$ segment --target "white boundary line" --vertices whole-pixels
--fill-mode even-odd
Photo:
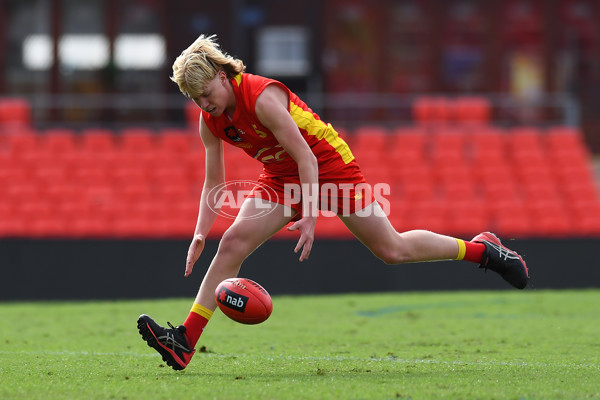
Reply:
[[[585,369],[600,370],[600,363],[596,364],[592,363],[558,363],[534,362],[534,363],[511,361],[485,360],[477,361],[468,361],[433,359],[405,359],[393,357],[380,358],[376,357],[318,356],[255,356],[240,354],[228,354],[200,353],[202,357],[208,357],[220,359],[253,359],[262,358],[274,361],[278,360],[301,361],[315,361],[332,362],[359,361],[367,363],[371,362],[381,362],[405,364],[423,364],[442,365],[465,366],[484,366],[535,367],[558,367],[568,369]],[[99,352],[77,351],[42,351],[38,352],[28,351],[0,351],[0,355],[30,355],[81,356],[112,357],[121,356],[146,357],[159,357],[159,354],[143,354],[131,352]]]

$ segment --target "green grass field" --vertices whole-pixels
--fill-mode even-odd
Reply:
[[[274,312],[269,320],[258,326],[241,326],[217,312],[197,347],[202,347],[186,370],[177,372],[165,366],[159,356],[141,340],[136,328],[136,319],[140,313],[147,313],[164,326],[168,320],[178,325],[187,315],[192,300],[32,303],[0,303],[0,399],[296,399],[600,399],[600,290],[564,291],[528,291],[414,293],[326,296],[274,297]]]

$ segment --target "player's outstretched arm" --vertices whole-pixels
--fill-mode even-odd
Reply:
[[[189,248],[186,261],[185,276],[189,276],[192,272],[195,263],[200,256],[204,248],[205,243],[205,239],[208,233],[217,217],[219,209],[215,203],[214,198],[219,196],[209,196],[208,194],[222,186],[225,180],[223,149],[222,141],[213,135],[202,119],[200,125],[200,135],[205,148],[206,161],[205,174],[205,179],[201,196],[198,217],[193,239]]]

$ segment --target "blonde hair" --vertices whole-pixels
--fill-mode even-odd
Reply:
[[[242,61],[231,56],[221,50],[219,45],[216,41],[216,35],[206,36],[201,34],[193,43],[178,56],[172,66],[173,74],[170,79],[178,85],[180,90],[186,97],[193,98],[200,96],[202,93],[206,84],[216,76],[220,70],[224,71],[229,79],[231,79],[245,70],[245,66]]]

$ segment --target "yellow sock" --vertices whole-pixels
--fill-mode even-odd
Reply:
[[[458,245],[458,254],[455,260],[463,260],[465,256],[466,252],[466,245],[464,241],[465,240],[458,239],[454,239],[457,241]]]
[[[196,303],[194,303],[191,309],[191,312],[195,313],[203,317],[207,320],[210,320],[214,312],[201,305]]]

